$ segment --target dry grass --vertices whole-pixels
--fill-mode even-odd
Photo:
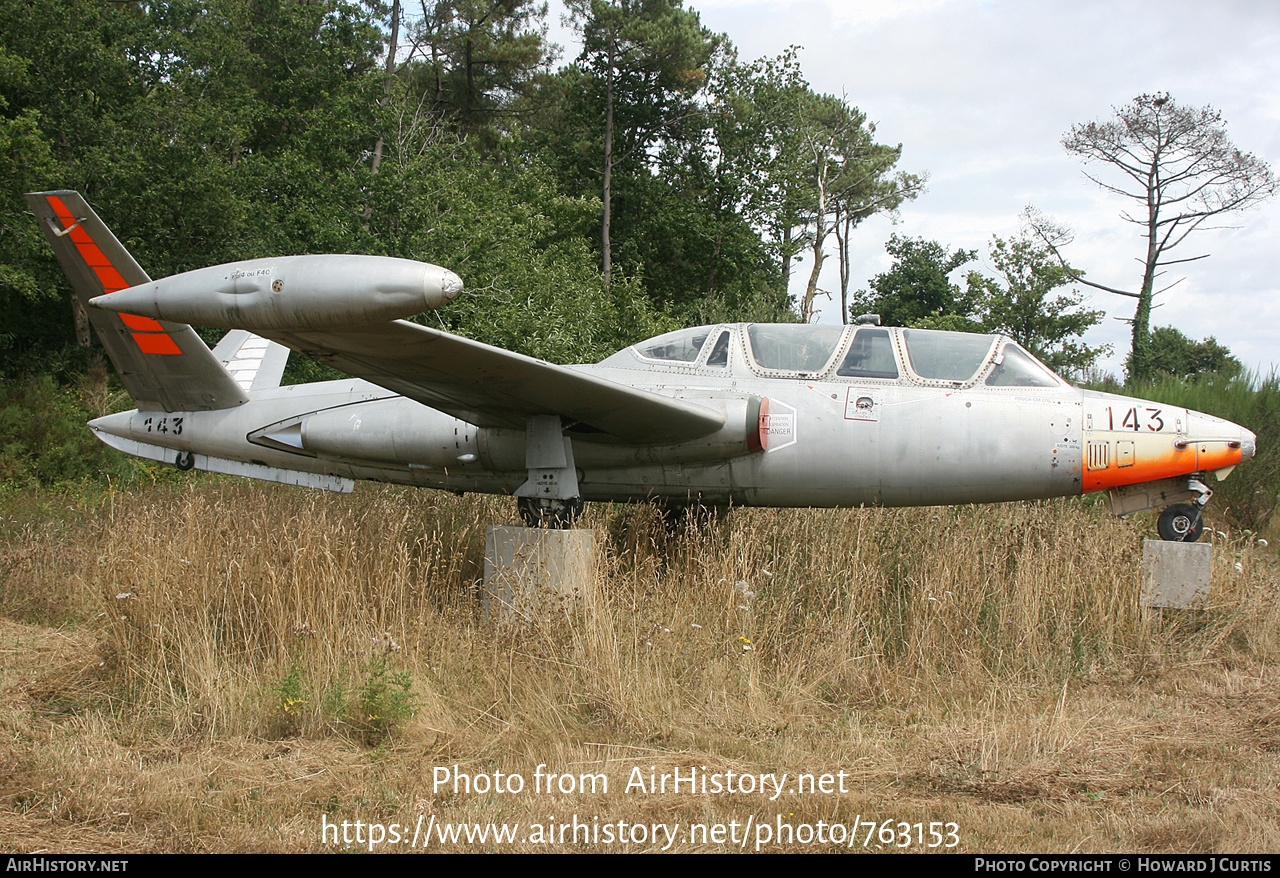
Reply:
[[[668,536],[652,508],[589,508],[602,540],[594,603],[515,628],[486,624],[479,602],[485,524],[513,522],[512,503],[376,487],[347,497],[205,478],[184,489],[123,493],[94,508],[13,507],[0,551],[0,835],[17,851],[323,851],[320,822],[565,822],[681,824],[674,850],[737,849],[737,844],[687,837],[693,823],[908,821],[957,823],[960,851],[1273,851],[1280,848],[1280,695],[1272,680],[1280,647],[1276,551],[1246,533],[1216,537],[1212,607],[1153,620],[1137,607],[1143,522],[1116,520],[1080,502],[978,508],[828,511],[735,510]],[[630,772],[788,773],[787,793],[624,792]],[[434,789],[437,768],[520,775],[529,788],[517,794]],[[558,772],[607,774],[609,792],[533,793],[536,766]],[[611,846],[567,841],[432,845],[445,850],[662,849],[666,840]],[[845,793],[793,792],[797,773],[844,773]],[[766,850],[825,850],[796,840]]]

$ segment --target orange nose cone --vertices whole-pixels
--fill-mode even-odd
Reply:
[[[1197,412],[1188,411],[1188,426],[1186,440],[1196,449],[1198,470],[1206,472],[1233,466],[1252,457],[1255,449],[1256,439],[1253,433],[1231,422]]]
[[[1140,400],[1097,396],[1084,449],[1083,491],[1088,492],[1226,469],[1254,456],[1257,440],[1253,433],[1231,422],[1209,415]]]
[[[1198,470],[1203,471],[1212,471],[1236,465],[1244,459],[1242,443],[1237,441],[1225,443],[1201,443],[1198,449]]]

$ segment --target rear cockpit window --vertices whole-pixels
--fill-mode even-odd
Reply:
[[[752,324],[747,328],[752,357],[757,366],[763,370],[814,373],[822,371],[834,353],[843,335],[844,327],[840,326],[789,324]]]
[[[864,328],[858,330],[848,352],[837,371],[837,376],[844,377],[894,379],[900,377],[888,331],[884,329],[870,329]]]
[[[708,356],[706,366],[723,367],[728,365],[728,357],[730,333],[728,331],[724,331],[719,334]]]
[[[985,382],[988,386],[1021,387],[1056,387],[1061,386],[1059,379],[1052,372],[1015,344],[1011,343],[1006,345],[996,359],[996,364]]]
[[[954,332],[908,329],[903,331],[903,338],[911,368],[921,378],[962,383],[971,379],[982,368],[996,338],[992,336]]]
[[[697,360],[699,353],[709,334],[708,328],[701,327],[690,329],[678,330],[643,342],[636,346],[636,350],[641,356],[649,359],[692,363]]]

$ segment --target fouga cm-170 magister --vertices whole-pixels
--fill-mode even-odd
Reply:
[[[1255,452],[1255,435],[1235,424],[1177,406],[1073,388],[1008,337],[875,326],[725,324],[680,330],[634,345],[594,365],[556,365],[404,320],[449,302],[463,290],[457,274],[434,265],[383,256],[319,255],[256,259],[150,279],[77,192],[29,194],[28,201],[137,408],[90,422],[101,441],[130,454],[192,468],[347,492],[361,478],[464,492],[516,495],[525,522],[558,526],[571,522],[585,500],[817,507],[941,505],[1046,498],[1108,490],[1117,515],[1167,506],[1158,523],[1164,539],[1194,540],[1200,535],[1208,472],[1221,477]],[[280,386],[290,349],[341,370],[349,380]],[[211,351],[190,326],[194,325],[231,330]]]

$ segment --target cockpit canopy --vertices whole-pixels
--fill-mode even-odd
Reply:
[[[604,365],[634,368],[638,366],[707,374],[753,374],[761,377],[849,379],[963,386],[980,383],[993,387],[1066,388],[1066,383],[1011,339],[1005,336],[890,327],[787,324],[729,324],[677,330],[648,340],[605,359]]]

